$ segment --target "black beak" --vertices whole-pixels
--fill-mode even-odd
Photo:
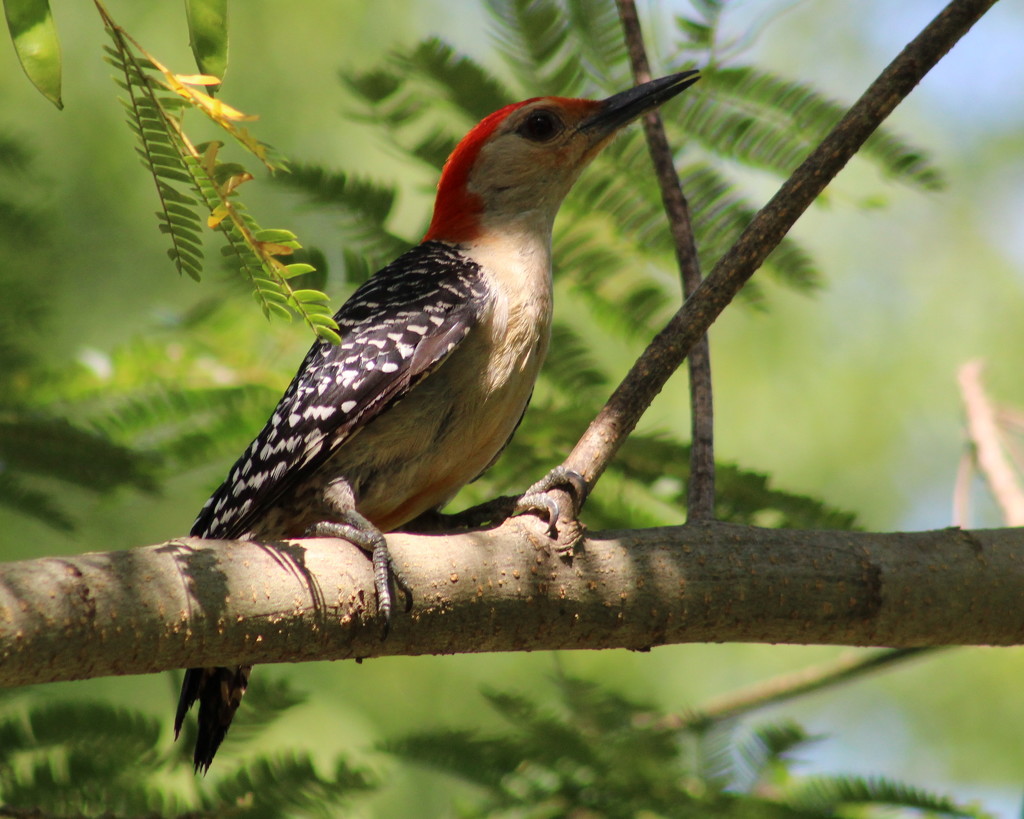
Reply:
[[[699,71],[691,70],[656,79],[614,95],[602,101],[600,109],[578,125],[580,131],[592,132],[598,137],[609,135],[646,112],[659,106],[696,82],[700,77]]]

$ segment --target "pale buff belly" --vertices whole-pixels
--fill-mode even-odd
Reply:
[[[543,349],[539,345],[523,353],[518,367],[498,384],[486,384],[482,378],[466,378],[466,372],[480,372],[471,350],[459,351],[412,391],[409,398],[385,413],[351,441],[349,453],[338,452],[356,478],[357,509],[384,532],[394,529],[428,510],[442,507],[466,484],[484,472],[511,437],[529,401]]]

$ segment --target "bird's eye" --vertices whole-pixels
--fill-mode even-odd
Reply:
[[[563,124],[555,114],[547,110],[538,110],[531,113],[518,128],[516,132],[525,138],[535,142],[544,142],[553,138],[563,130]]]

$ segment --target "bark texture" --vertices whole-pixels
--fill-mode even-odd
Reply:
[[[131,550],[0,564],[0,686],[201,666],[464,652],[614,648],[645,649],[662,644],[716,641],[840,644],[864,646],[1005,645],[1024,643],[1024,529],[966,531],[955,529],[916,533],[809,532],[708,524],[592,534],[569,559],[529,519],[513,521],[496,530],[433,536],[392,534],[388,543],[414,594],[411,611],[397,613],[388,640],[380,639],[369,563],[359,550],[342,541],[319,539],[278,543],[181,540]]]

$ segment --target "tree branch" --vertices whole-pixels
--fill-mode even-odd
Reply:
[[[1024,493],[1009,459],[1005,452],[995,410],[985,393],[981,376],[984,362],[977,360],[963,364],[958,374],[958,379],[967,417],[968,433],[973,446],[978,466],[1001,510],[1006,524],[1010,526],[1024,526]]]
[[[900,54],[873,83],[824,140],[799,167],[755,218],[686,303],[644,352],[564,462],[564,466],[580,474],[593,486],[644,412],[698,340],[804,212],[870,136],[925,75],[997,0],[953,0]]]
[[[841,684],[909,660],[933,654],[942,648],[933,647],[907,648],[876,652],[866,657],[859,653],[852,652],[826,663],[785,673],[713,699],[694,711],[683,715],[671,715],[660,722],[663,727],[677,729],[710,725],[716,722],[735,718],[756,710]]]
[[[695,343],[688,356],[691,426],[690,475],[687,497],[687,521],[714,520],[715,504],[715,481],[713,399],[709,339],[704,335]],[[655,109],[645,114],[642,120],[649,151],[655,170],[675,249],[685,297],[689,297],[700,285],[701,274],[688,203],[682,190],[671,150],[659,112]],[[616,0],[630,58],[635,82],[641,84],[652,79],[650,67],[634,0]]]
[[[463,652],[616,648],[644,649],[670,643],[728,641],[913,646],[975,644],[1010,645],[1024,643],[1024,616],[1018,603],[1024,583],[1024,530],[967,531],[953,529],[909,534],[768,530],[720,523],[594,534],[573,559],[565,559],[532,519],[517,519],[495,530],[440,536],[389,535],[389,546],[412,589],[415,603],[410,613],[396,615],[388,640],[381,642],[369,563],[359,550],[341,541],[318,539],[271,544],[187,539],[131,550],[0,564],[0,686],[203,666]]]

